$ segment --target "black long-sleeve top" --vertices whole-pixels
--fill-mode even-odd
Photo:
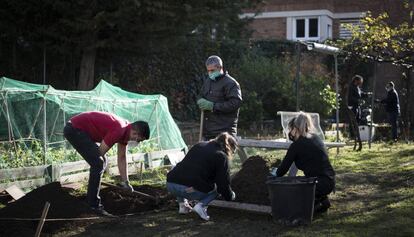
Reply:
[[[326,176],[334,180],[335,172],[329,161],[327,152],[323,142],[319,137],[315,135],[311,135],[311,137],[305,137],[301,136],[294,142],[290,146],[285,157],[277,170],[277,176],[280,177],[286,174],[293,162],[294,162],[298,169],[302,170],[307,177],[317,177]]]
[[[360,99],[368,97],[368,93],[361,90],[359,86],[358,86],[353,83],[351,83],[348,89],[348,96],[347,98],[348,106],[353,106],[351,107],[355,108],[359,107],[359,101]]]
[[[229,168],[227,155],[223,151],[219,144],[214,141],[202,142],[197,144],[192,147],[182,161],[177,164],[167,175],[167,182],[179,184],[194,188],[199,191],[207,193],[213,190],[217,185],[217,192],[223,196],[225,200],[231,201],[232,191],[230,184]]]
[[[385,104],[386,110],[389,113],[394,113],[392,112],[399,113],[400,113],[399,97],[395,89],[391,89],[393,90],[388,91],[387,96],[385,99],[381,100],[381,103]]]

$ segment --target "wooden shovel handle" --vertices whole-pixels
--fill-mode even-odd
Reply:
[[[160,200],[156,197],[142,192],[137,191],[133,191],[133,193],[140,195],[140,196],[148,198],[154,200],[157,204],[159,201]],[[123,188],[116,185],[110,183],[104,182],[102,182],[102,184],[108,186],[120,189],[121,189]]]

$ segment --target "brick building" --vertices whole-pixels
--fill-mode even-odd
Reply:
[[[398,24],[404,21],[409,21],[403,17],[408,17],[408,13],[400,14],[407,11],[403,6],[403,0],[306,0],[268,0],[256,9],[245,10],[241,17],[248,17],[253,19],[249,26],[252,31],[252,40],[273,39],[298,41],[313,41],[322,42],[328,39],[346,38],[350,36],[350,32],[345,27],[346,24],[360,24],[360,20],[369,10],[374,17],[383,12],[387,12],[389,16],[389,24]],[[384,87],[387,82],[392,81],[396,82],[396,88],[400,95],[400,100],[412,100],[404,97],[404,91],[401,79],[402,68],[388,63],[382,63],[378,69],[378,76],[375,84],[376,98],[383,98],[387,95]],[[375,122],[385,121],[385,114],[383,109],[379,108],[376,113]],[[366,83],[369,90],[373,90],[372,75],[366,75]],[[411,111],[414,111],[414,104],[412,104]],[[414,91],[413,87],[410,91]]]
[[[399,0],[373,0],[369,1],[351,0],[344,1],[336,0],[268,0],[265,4],[260,6],[255,10],[246,10],[242,17],[251,17],[253,20],[250,27],[253,32],[252,38],[257,39],[277,39],[323,41],[333,38],[342,38],[349,37],[350,33],[344,26],[347,24],[358,24],[361,17],[365,16],[367,11],[371,11],[374,16],[387,11],[392,21],[397,23],[402,21],[403,1]],[[256,15],[253,13],[258,10],[260,13]]]

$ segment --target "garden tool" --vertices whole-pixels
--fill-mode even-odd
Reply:
[[[203,138],[203,132],[204,116],[204,110],[201,110],[200,121],[200,128],[199,137],[199,141],[201,142]]]
[[[153,200],[157,205],[159,202],[159,198],[142,192],[136,191],[135,190],[131,193],[134,193],[146,198]],[[124,190],[124,188],[110,183],[104,182],[102,182],[102,184],[107,186],[116,188]]]

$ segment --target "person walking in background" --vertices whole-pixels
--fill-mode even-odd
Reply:
[[[138,121],[131,123],[110,113],[93,111],[81,113],[71,118],[66,124],[64,128],[64,136],[72,145],[76,150],[86,161],[90,166],[90,171],[87,192],[87,201],[90,206],[98,215],[110,216],[112,215],[105,211],[99,195],[101,179],[107,163],[105,155],[110,148],[116,143],[118,143],[117,152],[118,157],[117,162],[120,175],[122,180],[119,185],[125,189],[130,191],[134,191],[133,187],[129,184],[127,163],[126,158],[126,148],[128,141],[133,141],[140,142],[149,138],[150,134],[148,123],[143,121]],[[100,143],[99,147],[96,143]]]
[[[293,141],[288,150],[285,157],[276,172],[276,176],[281,177],[286,174],[293,163],[302,171],[306,177],[316,177],[317,181],[315,193],[314,213],[319,213],[326,212],[331,205],[328,196],[335,188],[335,172],[330,162],[326,148],[321,138],[313,133],[314,129],[310,116],[308,114],[301,112],[298,116],[290,120],[288,124],[289,132],[289,139]]]
[[[387,92],[387,96],[386,98],[381,100],[377,99],[374,101],[381,103],[385,105],[385,109],[388,115],[388,121],[391,126],[392,130],[392,139],[395,143],[396,142],[398,138],[398,123],[397,123],[400,112],[399,97],[397,92],[395,89],[394,83],[392,81],[388,83],[387,84],[385,88]]]
[[[220,57],[212,55],[208,58],[205,63],[208,74],[208,78],[204,79],[199,98],[197,101],[200,110],[204,111],[203,131],[202,132],[204,140],[208,140],[214,138],[219,134],[223,132],[227,132],[234,136],[237,136],[237,127],[239,111],[242,101],[241,89],[239,83],[223,69],[223,63]]]
[[[232,190],[230,185],[229,162],[237,148],[237,143],[235,138],[228,133],[225,132],[220,134],[214,139],[196,144],[189,151],[182,161],[177,164],[167,175],[167,181],[166,185],[169,192],[176,196],[179,204],[179,214],[186,214],[193,210],[204,220],[211,219],[207,213],[208,204],[212,201],[220,194],[226,201],[234,200],[236,195]],[[194,207],[190,207],[189,200],[197,200],[198,202]]]

